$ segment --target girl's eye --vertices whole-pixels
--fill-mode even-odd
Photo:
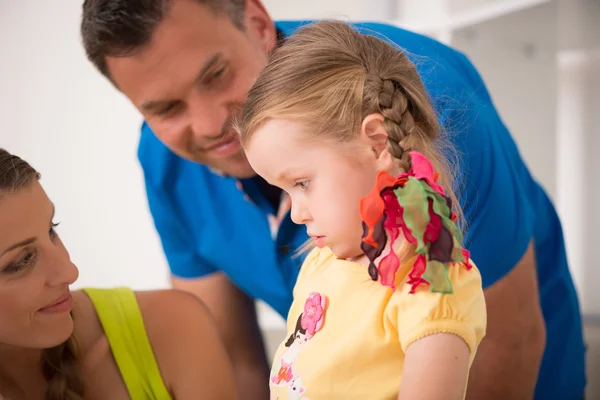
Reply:
[[[301,189],[305,191],[308,190],[310,181],[306,180],[305,181],[301,181],[297,182],[296,183],[295,185],[301,188]]]

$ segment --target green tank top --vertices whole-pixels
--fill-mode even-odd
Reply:
[[[114,357],[132,400],[168,400],[172,399],[164,383],[151,346],[147,336],[143,320],[134,292],[130,289],[121,287],[122,288],[106,289],[87,288],[83,289],[93,303],[110,345]]]

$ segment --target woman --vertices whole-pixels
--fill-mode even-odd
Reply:
[[[206,309],[197,299],[183,292],[168,290],[135,293],[125,288],[108,290],[98,289],[70,292],[68,287],[78,278],[78,271],[56,232],[53,220],[54,207],[39,182],[39,174],[25,161],[0,148],[0,398],[15,400],[22,399],[74,400],[79,399],[216,399],[223,400],[235,398],[232,369],[214,323]]]

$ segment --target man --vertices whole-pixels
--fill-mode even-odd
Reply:
[[[268,369],[252,299],[262,299],[285,318],[292,300],[292,290],[302,260],[293,253],[307,238],[304,228],[291,223],[286,203],[280,204],[280,191],[254,175],[229,124],[274,47],[305,22],[274,23],[259,0],[85,0],[81,33],[89,59],[144,115],[138,156],[144,171],[149,205],[172,272],[173,287],[194,293],[208,305],[216,319],[236,369],[238,385],[246,400],[268,397]],[[461,202],[469,224],[464,239],[483,275],[488,311],[488,331],[472,369],[468,392],[471,399],[524,399],[533,397],[569,399],[582,398],[585,384],[584,351],[578,301],[568,269],[560,223],[550,200],[529,173],[513,141],[497,113],[477,71],[463,55],[432,40],[394,27],[378,24],[357,24],[358,28],[390,38],[413,56],[442,121],[460,155]]]

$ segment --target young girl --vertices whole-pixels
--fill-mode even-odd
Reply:
[[[465,392],[469,369],[486,327],[486,312],[480,274],[461,245],[461,234],[457,226],[457,207],[438,122],[418,73],[405,54],[378,38],[361,34],[342,22],[321,22],[303,28],[272,54],[272,59],[251,90],[237,128],[251,166],[270,183],[280,187],[291,197],[293,222],[305,225],[316,246],[303,263],[294,291],[294,301],[288,316],[288,336],[278,349],[270,377],[272,399],[463,399]]]

